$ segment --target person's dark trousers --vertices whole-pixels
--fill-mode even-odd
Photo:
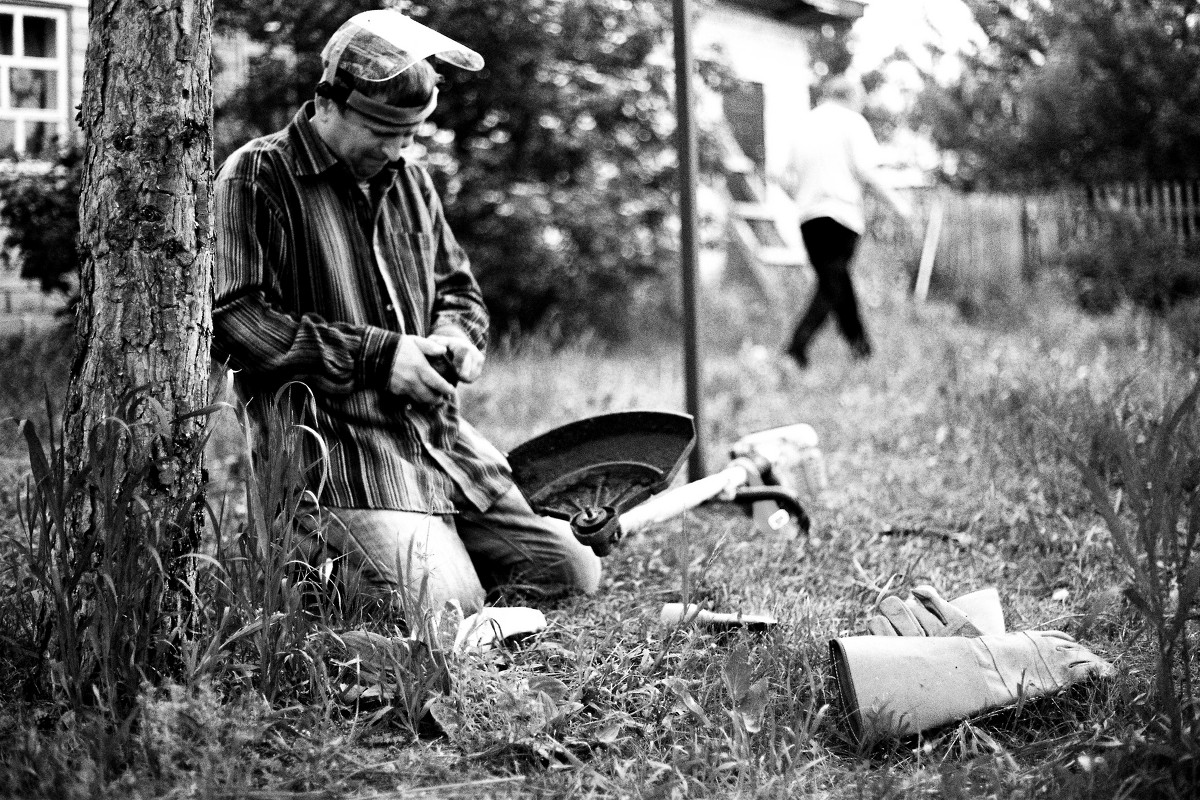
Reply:
[[[871,352],[870,343],[860,316],[849,269],[859,239],[859,235],[830,218],[818,218],[802,223],[799,229],[817,279],[816,290],[808,309],[797,325],[787,352],[802,366],[807,366],[807,347],[831,311],[835,314],[840,330],[857,357],[868,357]]]

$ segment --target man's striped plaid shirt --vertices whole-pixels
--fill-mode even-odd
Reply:
[[[475,507],[484,510],[511,486],[511,475],[503,456],[460,416],[457,399],[438,410],[386,392],[391,364],[402,334],[425,335],[450,326],[460,329],[483,351],[488,314],[466,256],[446,224],[439,198],[425,169],[402,159],[376,177],[370,187],[376,207],[310,125],[311,102],[280,132],[250,142],[229,157],[218,174],[215,191],[216,222],[214,328],[214,355],[234,368],[239,389],[261,421],[265,402],[282,386],[294,380],[308,385],[316,397],[315,426],[330,449],[321,503],[329,506],[451,513],[455,484]],[[305,463],[314,463],[322,454],[310,437],[304,437]]]

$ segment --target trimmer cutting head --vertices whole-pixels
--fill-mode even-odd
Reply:
[[[514,448],[508,455],[516,485],[537,513],[571,521],[577,537],[595,549],[610,533],[600,534],[620,514],[670,485],[696,442],[694,424],[691,415],[654,411],[633,411],[605,414],[580,420],[551,430]]]

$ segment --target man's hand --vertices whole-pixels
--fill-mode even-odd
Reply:
[[[406,396],[428,405],[440,405],[454,395],[454,387],[439,375],[430,364],[429,359],[441,356],[449,352],[449,348],[440,341],[435,341],[433,337],[427,338],[403,334],[395,355],[388,384],[388,391],[394,394]]]
[[[462,333],[456,329],[452,328],[442,328],[428,337],[428,341],[442,345],[453,361],[459,380],[464,383],[474,382],[481,375],[485,359],[481,351]]]

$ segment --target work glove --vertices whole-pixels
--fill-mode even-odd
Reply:
[[[1059,631],[1031,631],[972,637],[954,636],[860,636],[832,640],[830,644],[835,673],[854,733],[863,743],[914,734],[993,709],[1057,692],[1089,677],[1110,677],[1116,672],[1113,666]]]
[[[977,636],[985,634],[1000,634],[1005,632],[1004,618],[997,591],[991,588],[976,591],[947,602],[932,586],[922,585],[913,588],[906,601],[894,596],[887,596],[879,605],[880,613],[867,620],[868,633],[879,636]]]

